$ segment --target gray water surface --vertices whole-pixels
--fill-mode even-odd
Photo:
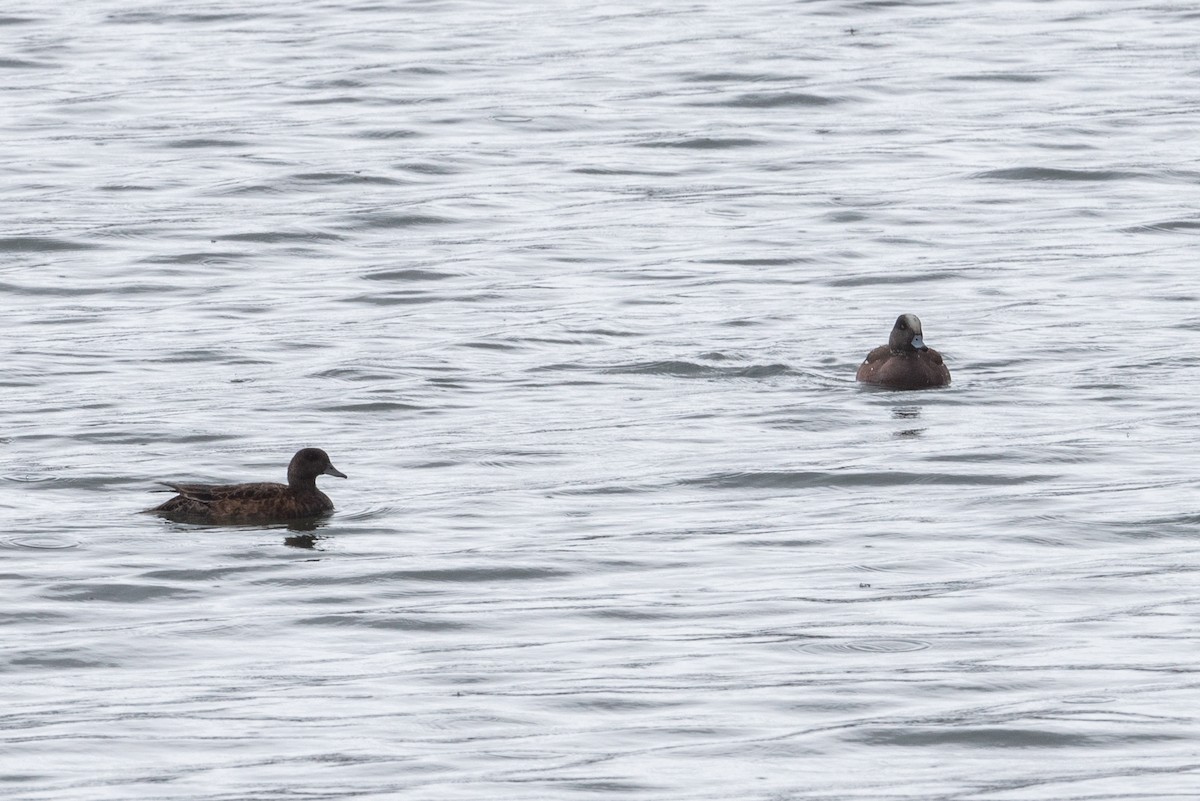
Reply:
[[[1197,404],[1200,12],[1189,2],[579,2],[73,3],[61,8],[17,0],[0,13],[0,338],[0,513],[0,796],[21,801],[385,799],[836,799],[840,801],[1194,799],[1200,792]],[[317,527],[195,527],[142,515],[157,480],[281,480],[290,454],[304,445],[324,447],[349,480],[321,479],[338,511]],[[855,385],[854,369],[901,312],[916,312],[955,376],[948,390],[892,394]]]

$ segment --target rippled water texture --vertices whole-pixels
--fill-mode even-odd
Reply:
[[[2,389],[0,796],[21,801],[372,799],[827,799],[841,801],[1191,799],[1200,787],[1196,665],[1200,632],[1197,383],[1197,8],[1188,2],[584,2],[16,3],[0,13]],[[289,456],[304,444],[325,448],[349,480],[321,479],[339,510],[319,527],[196,527],[143,516],[156,481],[281,480]],[[948,390],[892,394],[855,385],[854,368],[901,312],[916,312],[955,376]]]

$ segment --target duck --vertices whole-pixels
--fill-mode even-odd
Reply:
[[[870,351],[857,371],[856,381],[896,390],[913,390],[948,386],[951,381],[950,372],[940,353],[924,344],[921,320],[916,315],[905,313],[898,317],[889,336],[889,342]]]
[[[320,448],[306,447],[296,452],[287,468],[288,484],[265,482],[221,485],[211,484],[160,482],[178,495],[145,512],[181,521],[218,524],[241,523],[245,524],[295,520],[323,515],[333,510],[333,502],[316,487],[316,478],[321,475],[329,475],[345,479],[346,475],[333,466],[327,453]]]

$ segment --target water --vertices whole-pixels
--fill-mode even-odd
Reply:
[[[1196,796],[1197,525],[1196,302],[1196,13],[1191,3],[990,2],[510,3],[76,3],[59,10],[18,0],[1,17],[0,231],[3,590],[0,780],[5,798],[31,801],[301,799],[1164,799]],[[141,515],[156,480],[281,480],[288,457],[301,445],[324,447],[350,480],[322,479],[339,511],[316,529],[188,527]],[[853,371],[901,312],[916,312],[955,376],[947,391],[887,393],[857,387]]]

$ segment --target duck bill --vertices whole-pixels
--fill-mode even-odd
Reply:
[[[925,346],[921,335],[916,335],[918,336],[914,336],[911,342],[912,347],[917,350],[922,350]]]
[[[339,477],[344,479],[348,477],[343,473],[331,465],[322,474]]]

